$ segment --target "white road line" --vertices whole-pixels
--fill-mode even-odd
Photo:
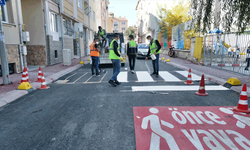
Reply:
[[[156,82],[154,80],[147,71],[137,71],[136,73],[138,81],[136,82]]]
[[[165,81],[170,82],[180,82],[181,80],[176,77],[168,72],[169,71],[160,71],[159,74]]]
[[[198,91],[199,87],[200,86],[132,86],[132,90],[133,92],[140,91]],[[207,86],[206,85],[205,90],[211,90],[209,91],[218,90],[229,90],[229,89],[222,86]]]
[[[201,80],[201,76],[199,76],[195,74],[191,73],[192,77],[192,78],[193,81],[197,81]],[[175,71],[178,73],[186,77],[188,76],[188,71]]]
[[[117,78],[118,81],[121,82],[128,82],[127,77],[128,79],[127,75],[128,76],[127,70],[126,72],[120,72]]]

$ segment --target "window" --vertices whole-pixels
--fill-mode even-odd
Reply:
[[[124,32],[126,30],[124,26],[122,29]]]
[[[72,36],[74,34],[74,30],[72,28],[72,24],[71,20],[64,18],[63,17],[63,21],[64,29],[63,27],[64,31],[64,35],[67,35]]]
[[[83,4],[82,6],[82,0],[78,0],[78,8],[82,9]]]
[[[13,13],[12,8],[11,2],[6,2],[6,5],[1,5],[0,9],[1,11],[1,17],[3,22],[12,23],[14,23]]]
[[[51,31],[58,32],[58,24],[57,15],[51,12],[49,12],[50,18],[50,25]]]
[[[59,51],[55,50],[55,58],[58,58],[58,52]]]
[[[92,11],[90,6],[89,11],[89,17],[92,18]]]
[[[86,3],[84,3],[84,10],[86,15],[87,15],[89,11],[88,6],[88,4]]]
[[[95,21],[95,12],[93,10],[93,21]]]
[[[122,24],[123,25],[125,25],[127,23],[123,21]]]

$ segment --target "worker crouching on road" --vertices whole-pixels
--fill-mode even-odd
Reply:
[[[147,39],[149,42],[150,43],[148,53],[146,59],[145,57],[145,61],[147,61],[150,54],[151,54],[152,61],[153,65],[154,72],[150,75],[152,75],[156,74],[157,79],[158,78],[159,72],[159,57],[161,50],[161,46],[158,40],[153,39],[150,35],[146,37],[148,38]],[[153,56],[155,56],[155,60],[154,58]]]
[[[130,71],[134,74],[135,60],[137,55],[138,49],[136,42],[135,43],[133,35],[129,35],[130,42],[128,42],[127,47],[127,53],[129,60]]]
[[[121,83],[117,80],[117,76],[119,75],[121,67],[121,59],[120,61],[121,56],[119,51],[120,47],[118,43],[119,43],[119,34],[115,33],[114,36],[114,38],[110,44],[109,58],[112,62],[113,66],[113,75],[110,81],[108,82],[112,85],[115,86],[120,84]]]
[[[98,46],[98,44],[99,38],[94,38],[94,40],[92,44],[90,46],[90,54],[92,61],[92,65],[91,69],[92,71],[92,75],[100,76],[99,71],[99,67],[98,69],[99,63],[99,51],[100,53]]]

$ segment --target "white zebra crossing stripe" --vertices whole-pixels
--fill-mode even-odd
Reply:
[[[192,81],[197,81],[201,80],[201,76],[199,76],[195,74],[192,73],[191,76],[192,74]],[[178,73],[186,77],[188,76],[188,71],[175,71]]]
[[[197,91],[199,88],[199,86],[132,86],[132,90],[133,92],[142,91]],[[229,89],[222,86],[206,86],[206,90],[210,91],[217,90],[229,90]]]
[[[169,71],[160,71],[159,74],[165,81],[170,82],[180,82],[181,80],[176,77],[168,72]]]
[[[127,75],[128,76],[127,72],[120,72],[118,76],[117,75],[117,80],[120,82],[128,82],[127,77],[128,79]]]
[[[138,81],[136,82],[156,82],[154,80],[147,71],[137,71],[136,73]]]

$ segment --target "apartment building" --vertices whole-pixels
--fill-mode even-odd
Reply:
[[[127,21],[126,17],[121,18],[123,17],[119,16],[120,17],[114,17],[114,13],[110,12],[108,18],[108,31],[111,32],[119,32],[119,33],[123,32],[123,33],[127,30],[128,26],[128,19]]]
[[[158,38],[158,33],[160,32],[158,23],[160,22],[159,18],[157,16],[158,4],[166,4],[164,3],[170,4],[169,2],[158,0],[150,1],[152,0],[138,0],[137,7],[136,5],[137,14],[137,18],[138,36],[138,42],[141,43],[145,43],[146,41],[146,36],[149,35],[156,39]]]
[[[5,34],[5,38],[8,63],[14,68],[14,72],[21,72],[24,66],[43,66],[52,65],[63,62],[63,49],[70,49],[71,53],[71,58],[79,57],[80,51],[81,48],[81,56],[88,55],[89,53],[89,44],[93,41],[94,33],[96,30],[96,0],[9,0],[5,6],[1,6],[2,19],[3,23],[3,29]],[[29,36],[29,40],[23,37],[25,35]],[[27,54],[25,53],[27,48]]]
[[[120,15],[118,19],[118,17],[114,17],[113,21],[114,19],[113,27],[115,32],[123,32],[124,33],[128,27],[128,19],[127,21],[126,17],[121,17]]]
[[[114,31],[113,25],[114,27],[113,23],[114,25],[114,13],[110,12],[109,14],[108,12],[108,18],[107,25],[108,23],[107,32],[109,33],[113,33]]]
[[[108,23],[107,25],[108,19],[108,10],[109,0],[96,0],[96,11],[98,15],[97,14],[96,23],[96,30],[98,30],[98,26],[103,26],[101,27],[107,31]]]
[[[7,4],[3,6],[1,6],[1,14],[3,29],[5,38],[5,42],[7,57],[8,62],[11,70],[14,70],[14,72],[21,72],[22,69],[24,64],[20,62],[23,62],[23,57],[21,49],[22,46],[21,41],[20,35],[21,31],[20,32],[19,22],[22,21],[20,17],[18,17],[18,9],[20,10],[20,1],[16,0],[11,0],[5,3]],[[0,60],[0,64],[1,66],[1,62]]]

